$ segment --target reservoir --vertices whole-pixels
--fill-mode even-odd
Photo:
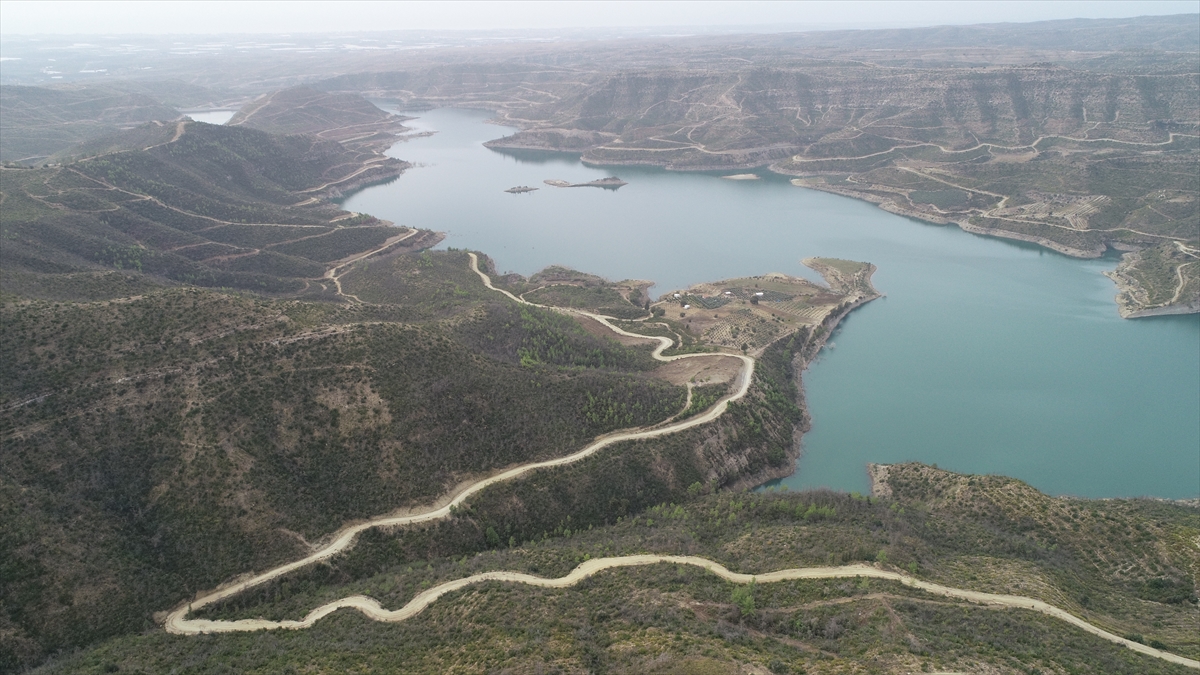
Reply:
[[[924,462],[963,473],[995,473],[1017,477],[1050,494],[1092,497],[1149,496],[1186,499],[1200,496],[1200,314],[1122,320],[1113,301],[1116,286],[1101,273],[1116,266],[1116,256],[1080,261],[1028,244],[975,235],[890,214],[864,202],[792,186],[787,179],[760,169],[761,180],[726,181],[717,174],[672,172],[650,167],[588,167],[572,154],[488,150],[481,144],[515,130],[486,123],[489,112],[435,109],[406,124],[436,134],[396,144],[388,154],[417,164],[398,179],[351,194],[342,206],[406,225],[447,232],[442,247],[470,248],[490,254],[499,269],[528,275],[554,263],[615,279],[654,279],[656,296],[697,282],[775,272],[820,279],[799,261],[815,255],[876,263],[875,287],[886,296],[857,309],[835,330],[831,343],[803,375],[813,429],[805,435],[796,474],[779,482],[793,489],[820,487],[866,491],[866,463]],[[630,183],[618,190],[548,187],[544,179],[585,182],[615,174]],[[521,184],[540,188],[533,193],[507,194],[504,190]]]
[[[229,121],[236,112],[232,110],[206,110],[202,111],[185,111],[183,113],[195,121],[200,122],[217,125],[222,125]]]

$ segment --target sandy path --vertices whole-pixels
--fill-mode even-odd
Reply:
[[[339,278],[346,272],[339,274],[338,271],[366,258],[376,255],[416,235],[420,230],[411,227],[408,233],[389,238],[379,247],[365,253],[357,254],[337,262],[325,272],[322,278],[331,280],[334,284],[337,294],[357,302],[362,302],[357,296],[343,293]]]
[[[1183,275],[1183,268],[1189,265],[1196,265],[1199,261],[1181,264],[1176,269],[1176,273],[1178,284],[1175,292],[1172,298],[1167,304],[1172,304],[1178,301],[1186,285],[1186,281]],[[1175,241],[1174,244],[1179,251],[1187,255],[1194,257],[1198,257],[1197,252],[1189,248],[1179,241]]]
[[[322,618],[341,608],[354,608],[373,620],[384,622],[400,622],[415,616],[443,595],[478,583],[493,581],[520,583],[545,588],[567,588],[607,569],[665,563],[701,567],[723,579],[735,583],[772,583],[795,580],[868,577],[900,582],[907,586],[943,596],[984,604],[1032,610],[1057,618],[1094,635],[1144,654],[1200,670],[1200,662],[1156,649],[1112,634],[1047,603],[1027,597],[970,591],[919,580],[896,572],[860,564],[834,567],[792,568],[761,574],[734,573],[718,563],[697,556],[643,555],[591,559],[581,564],[564,577],[544,578],[522,573],[501,571],[486,572],[446,582],[420,593],[399,610],[386,610],[374,599],[364,596],[350,596],[319,607],[299,621],[271,621],[256,619],[229,621],[190,620],[179,632],[195,633],[212,632],[233,632],[278,629],[301,629],[310,627]]]
[[[301,194],[315,192],[346,181],[359,175],[371,169],[376,168],[378,164],[387,160],[388,158],[384,156],[373,158],[366,161],[362,167],[350,174],[344,177],[324,184],[316,187],[298,191]]]
[[[617,432],[599,437],[580,450],[564,457],[521,465],[468,485],[448,500],[443,499],[440,506],[412,514],[386,516],[343,528],[336,533],[332,541],[308,556],[202,595],[189,604],[183,604],[169,613],[165,625],[168,632],[183,634],[211,632],[214,625],[233,626],[221,630],[255,630],[235,627],[245,625],[238,622],[213,622],[186,619],[190,612],[320,561],[325,560],[348,548],[362,531],[375,527],[400,526],[443,519],[470,497],[491,485],[510,480],[539,469],[566,465],[582,460],[609,446],[620,442],[664,436],[708,423],[725,412],[729,402],[742,398],[749,389],[755,361],[748,356],[721,354],[741,359],[744,365],[736,381],[733,393],[722,398],[706,412],[683,421],[654,428]],[[627,332],[611,324],[605,316],[574,310],[551,308],[566,312],[581,314],[601,323],[618,334],[659,342],[652,354],[655,359],[666,362],[687,358],[711,358],[714,354],[695,354],[662,356],[662,351],[675,344],[670,338],[642,336]],[[478,269],[478,256],[469,252],[472,270],[478,274],[488,289],[502,293],[518,303],[532,305],[505,290],[494,287],[489,276]],[[378,250],[339,264],[326,273],[326,277],[337,282],[336,270],[379,251]]]
[[[341,608],[355,608],[373,621],[401,622],[418,614],[443,595],[479,583],[489,581],[512,582],[548,588],[566,588],[606,569],[664,563],[698,566],[732,583],[770,583],[793,580],[866,577],[886,579],[939,595],[978,603],[1032,610],[1057,618],[1085,631],[1138,652],[1200,670],[1200,663],[1117,636],[1047,603],[1028,597],[970,591],[924,581],[896,572],[863,565],[787,569],[756,575],[732,572],[717,562],[694,556],[638,555],[595,559],[584,562],[562,578],[548,579],[518,572],[492,571],[450,581],[421,592],[399,610],[386,610],[375,600],[365,596],[351,596],[325,604],[311,611],[302,621],[271,621],[259,619],[223,620],[187,619],[188,613],[339,553],[351,545],[359,533],[369,528],[412,524],[445,518],[469,497],[491,485],[540,469],[569,464],[583,459],[614,443],[666,435],[707,423],[722,415],[731,401],[741,399],[748,391],[755,361],[744,355],[718,354],[742,359],[744,365],[733,394],[727,395],[705,413],[681,422],[653,429],[619,432],[597,439],[576,453],[560,458],[518,466],[467,486],[442,507],[415,514],[386,517],[344,528],[332,542],[307,557],[212,592],[170,612],[164,624],[167,632],[189,635],[210,633],[307,628]],[[663,361],[709,357],[715,354],[690,354],[665,357],[660,353],[674,344],[670,338],[635,335],[610,324],[607,317],[577,310],[553,308],[590,317],[619,334],[659,341],[653,357]],[[489,289],[499,292],[519,303],[533,305],[505,290],[494,287],[489,276],[478,269],[478,256],[470,252],[471,268]]]

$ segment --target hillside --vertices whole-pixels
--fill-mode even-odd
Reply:
[[[459,254],[391,257],[357,273],[401,276],[388,287],[409,297],[407,304],[349,305],[258,299],[190,288],[150,291],[136,297],[88,303],[6,302],[3,310],[2,477],[4,496],[4,568],[12,574],[4,588],[6,668],[39,661],[45,654],[151,625],[151,614],[239,573],[289,558],[345,522],[431,501],[466,477],[521,461],[550,456],[612,428],[644,425],[675,414],[684,403],[684,390],[642,374],[651,364],[645,353],[591,336],[561,316],[531,309],[515,314],[484,291]]]
[[[5,290],[43,297],[64,297],[89,292],[88,274],[109,270],[136,270],[166,281],[209,287],[233,287],[273,293],[332,294],[333,284],[318,281],[333,262],[397,242],[408,233],[373,218],[345,213],[322,199],[335,189],[396,176],[407,164],[372,152],[348,150],[335,142],[300,136],[276,136],[259,131],[182,121],[168,125],[150,124],[90,145],[114,151],[68,164],[36,169],[3,168],[0,178],[4,207],[0,219],[5,244],[0,252]]]
[[[815,356],[827,327],[848,307],[829,305],[826,321],[793,327],[793,338],[755,351],[759,364],[745,376],[745,398],[709,424],[700,416],[730,391],[732,373],[680,371],[651,359],[641,338],[626,347],[583,323],[529,304],[515,304],[482,284],[463,252],[390,254],[353,264],[336,279],[343,303],[254,298],[192,288],[150,290],[134,297],[83,303],[52,303],[9,298],[4,307],[2,423],[6,566],[20,582],[6,588],[5,664],[36,663],[51,653],[151,626],[153,614],[239,574],[292,560],[345,525],[374,515],[417,510],[500,468],[562,456],[616,429],[653,428],[667,420],[681,420],[687,430],[618,443],[591,459],[490,487],[469,503],[497,525],[469,523],[428,551],[484,551],[501,535],[525,538],[566,523],[579,527],[609,524],[661,501],[698,495],[698,485],[710,489],[759,482],[789,469],[800,427],[807,425],[793,366]],[[705,354],[705,363],[736,358]],[[582,274],[597,288],[608,284]]]
[[[1200,23],[1189,16],[750,36],[636,37],[589,42],[448,35],[417,49],[407,33],[384,49],[326,50],[312,34],[279,51],[253,37],[192,53],[192,37],[147,38],[154,54],[119,49],[121,72],[142,78],[104,86],[2,87],[5,160],[0,172],[0,673],[870,673],[1185,673],[1200,665],[1200,504],[1160,500],[1052,498],[1013,478],[957,474],[918,464],[871,465],[872,494],[752,489],[793,473],[810,420],[801,376],[848,313],[878,298],[870,262],[806,257],[824,283],[776,273],[711,281],[650,298],[650,280],[614,281],[562,266],[502,277],[483,253],[432,249],[444,236],[341,210],[333,200],[354,188],[394,179],[413,165],[382,154],[407,128],[363,97],[414,108],[453,105],[485,109],[519,130],[489,147],[579,152],[586,162],[725,172],[766,165],[796,185],[868,200],[892,212],[1088,257],[1115,247],[1126,252],[1113,277],[1123,317],[1200,311]],[[249,101],[226,126],[189,121],[173,108],[214,102]],[[71,50],[25,40],[23,55]],[[116,47],[83,44],[72,64]],[[42,71],[16,58],[24,82]]]
[[[300,618],[315,606],[346,595],[365,594],[394,609],[429,586],[490,570],[512,570],[550,578],[563,576],[586,559],[645,553],[704,556],[740,573],[759,574],[783,568],[862,563],[936,583],[1043,599],[1118,634],[1194,658],[1199,652],[1194,574],[1199,560],[1189,540],[1200,534],[1200,517],[1195,507],[1147,500],[1078,500],[1050,498],[1011,478],[958,475],[919,465],[887,466],[876,497],[831,492],[694,494],[600,527],[567,522],[541,532],[517,531],[478,552],[445,543],[484,526],[506,533],[510,522],[496,516],[490,502],[439,526],[371,535],[345,555],[204,611],[211,618]],[[1033,672],[1182,673],[1193,670],[1135,653],[1036,613],[954,600],[879,579],[818,579],[737,586],[695,567],[662,564],[601,572],[572,588],[541,588],[491,581],[453,591],[411,619],[395,624],[378,623],[345,609],[303,630],[194,637],[160,633],[120,638],[53,665],[43,672],[155,671],[218,672],[224,668],[253,673],[310,667],[321,671],[424,672],[798,673]]]
[[[35,663],[63,647],[94,645],[50,660],[43,672],[271,672],[315,664],[328,671],[437,672],[456,670],[655,672],[907,672],[932,669],[1125,673],[1190,672],[1029,611],[975,605],[884,580],[803,580],[738,587],[694,568],[661,565],[603,572],[569,589],[532,589],[492,581],[454,591],[408,621],[386,625],[343,611],[296,632],[192,636],[145,632],[170,604],[243,573],[312,553],[341,525],[385,513],[417,514],[444,493],[504,466],[556,456],[608,431],[686,418],[729,390],[694,373],[685,392],[641,348],[620,346],[591,324],[509,299],[480,283],[463,251],[397,254],[356,263],[338,278],[349,305],[256,299],[192,289],[164,290],[112,303],[9,302],[5,306],[4,402],[5,566],[21,580],[5,598],[6,664]],[[876,568],[967,591],[1013,594],[1049,603],[1123,639],[1194,659],[1198,519],[1195,506],[1144,500],[1052,499],[1011,478],[957,475],[916,464],[873,468],[874,495],[737,493],[722,488],[760,481],[787,461],[806,420],[797,374],[848,302],[809,300],[826,318],[795,310],[799,326],[777,339],[750,325],[757,362],[746,396],[716,420],[668,435],[620,442],[575,463],[491,485],[438,521],[361,533],[357,545],[194,612],[199,620],[296,619],[322,603],[361,593],[397,608],[423,588],[493,569],[557,578],[588,559],[639,554],[699,556],[747,574],[869,561]],[[792,306],[812,283],[773,276],[700,285],[657,307],[640,326],[652,336],[662,327],[686,353],[719,336],[677,317],[672,302],[744,302],[770,314]],[[636,286],[554,267],[531,280],[508,276],[503,286],[527,296],[553,287],[555,301],[584,310],[636,300]],[[817,258],[833,293],[871,293],[867,264]]]
[[[230,126],[244,126],[278,134],[312,134],[321,139],[337,141],[348,147],[384,150],[396,142],[396,135],[409,129],[402,124],[404,118],[384,112],[359,95],[344,93],[327,93],[307,87],[295,87],[268,93],[247,104],[226,123]]]
[[[313,85],[326,91],[365,92],[414,108],[453,105],[489,108],[520,132],[486,143],[495,150],[528,149],[579,152],[586,163],[607,166],[643,164],[678,170],[739,170],[761,166],[796,178],[795,185],[868,200],[887,210],[937,223],[953,223],[973,233],[1028,241],[1071,256],[1096,257],[1110,249],[1196,248],[1200,241],[1200,183],[1193,168],[1200,159],[1200,32],[1194,15],[1116,20],[1069,21],[919,29],[696,38],[679,42],[637,42],[620,51],[583,47],[570,55],[531,52],[524,59],[507,55],[393,71],[381,69],[337,76]],[[1124,315],[1137,316],[1164,311],[1187,312],[1200,305],[1200,265],[1166,267],[1163,275],[1126,275],[1132,290],[1123,294]],[[1167,306],[1139,300],[1156,297],[1169,288]],[[1144,44],[1136,53],[1118,45]]]
[[[79,142],[152,121],[169,121],[181,117],[179,111],[143,93],[116,87],[86,86],[51,89],[39,87],[0,85],[0,162],[36,163]]]

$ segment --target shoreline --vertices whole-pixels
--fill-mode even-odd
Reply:
[[[906,209],[892,201],[844,188],[819,184],[798,184],[793,179],[792,184],[798,187],[837,195],[870,203],[889,213],[938,225],[953,225],[966,232],[977,235],[1022,241],[1034,244],[1075,259],[1093,259],[1102,257],[1107,248],[1079,249],[1042,237],[993,228],[987,228],[972,224],[966,220],[958,220],[918,211]],[[778,170],[773,165],[767,168],[778,175],[797,178],[813,174],[798,175],[786,173]]]
[[[381,162],[376,164],[377,168],[364,166],[366,170],[359,174],[350,176],[343,181],[339,181],[329,184],[322,189],[313,192],[317,195],[332,200],[343,200],[348,198],[348,194],[362,189],[389,182],[401,176],[414,165],[409,162],[397,159],[393,162]]]
[[[804,434],[812,430],[812,419],[806,404],[808,399],[803,380],[803,374],[816,359],[842,320],[859,307],[884,296],[871,284],[871,279],[878,268],[874,264],[866,263],[871,267],[866,278],[874,294],[861,297],[851,303],[840,313],[836,314],[825,332],[808,344],[807,348],[793,357],[792,366],[796,380],[798,403],[804,417],[794,429],[795,437],[792,446],[786,453],[787,461],[780,467],[767,469],[761,472],[744,477],[728,487],[732,490],[758,488],[769,482],[786,478],[795,474],[799,470],[798,461],[803,454],[802,440]],[[792,332],[778,338],[775,342],[796,334]],[[820,273],[819,269],[809,266]]]
[[[1182,302],[1175,304],[1168,303],[1154,306],[1145,306],[1145,289],[1126,271],[1134,265],[1126,253],[1116,268],[1102,273],[1115,283],[1118,291],[1114,299],[1122,318],[1128,319],[1200,313],[1200,303],[1195,304]]]
[[[963,220],[944,218],[918,211],[904,209],[893,202],[889,202],[856,192],[831,186],[803,185],[802,187],[868,202],[887,212],[939,225],[954,225],[971,234],[1016,240],[1034,244],[1072,258],[1093,259],[1101,257],[1107,249],[1107,245],[1099,249],[1082,249],[1073,247],[1042,237],[1004,230],[980,227]],[[794,178],[811,174],[795,174],[784,171],[778,167],[779,159],[762,159],[754,161],[681,167],[671,162],[651,159],[626,159],[600,160],[586,156],[587,149],[566,150],[520,143],[504,144],[496,140],[485,143],[486,148],[536,150],[579,155],[582,165],[594,167],[637,166],[651,166],[678,172],[741,171],[756,169],[765,169],[780,176]],[[742,173],[720,178],[732,180],[752,180],[741,176],[754,175]]]
[[[971,224],[967,219],[956,219],[904,208],[894,202],[855,191],[826,185],[803,185],[799,186],[871,203],[883,210],[893,214],[939,225],[954,225],[963,231],[974,235],[1025,242],[1076,259],[1096,259],[1102,257],[1110,246],[1119,250],[1140,250],[1140,248],[1119,242],[1113,243],[1107,242],[1094,248],[1080,248],[1039,236],[997,228],[989,228]],[[521,143],[504,143],[506,137],[485,143],[486,147],[498,149],[521,149],[564,152],[578,156],[582,165],[596,167],[637,166],[653,166],[668,171],[688,172],[766,170],[784,177],[795,177],[811,175],[787,172],[779,166],[781,160],[770,156],[780,149],[748,149],[745,153],[755,158],[748,161],[709,165],[678,166],[669,159],[661,160],[650,158],[600,159],[586,155],[592,148],[566,150]],[[1122,318],[1129,319],[1153,316],[1200,313],[1200,308],[1186,305],[1173,305],[1169,308],[1156,308],[1128,311],[1117,301],[1119,312]],[[520,132],[537,130],[536,126],[526,121],[507,119],[502,111],[495,111],[498,117],[495,123],[518,127]],[[750,174],[741,173],[720,178],[734,180],[750,180]]]

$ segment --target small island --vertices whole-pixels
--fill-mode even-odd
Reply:
[[[611,176],[604,178],[595,180],[584,183],[572,183],[558,179],[548,179],[544,181],[546,184],[557,187],[598,187],[606,189],[615,190],[629,183],[615,176]]]
[[[504,192],[514,194],[526,193],[535,191],[539,189],[539,188],[528,186],[516,186],[505,190]]]

